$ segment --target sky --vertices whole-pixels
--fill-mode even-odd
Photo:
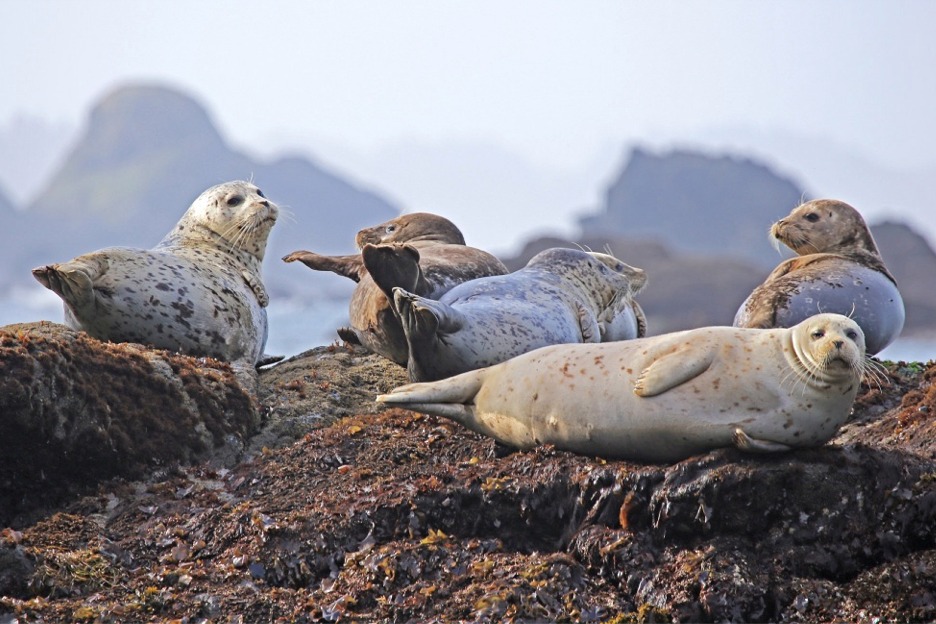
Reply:
[[[869,215],[908,214],[921,225],[936,222],[931,183],[936,163],[936,3],[920,1],[823,0],[770,2],[712,0],[707,2],[387,1],[93,0],[3,0],[5,31],[0,47],[0,131],[18,117],[38,117],[57,127],[80,128],[91,105],[124,82],[158,82],[180,87],[204,103],[228,140],[248,151],[270,155],[286,149],[302,151],[337,171],[387,194],[408,209],[442,212],[464,227],[470,243],[506,247],[525,230],[568,228],[576,214],[599,205],[604,188],[622,164],[628,144],[733,146],[775,158],[779,169],[824,192],[827,188]]]

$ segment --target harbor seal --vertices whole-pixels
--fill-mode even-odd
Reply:
[[[36,279],[63,299],[66,325],[102,340],[139,343],[196,356],[208,356],[252,368],[261,360],[268,330],[266,308],[270,300],[261,280],[261,267],[268,236],[278,216],[278,209],[253,183],[235,180],[209,188],[197,198],[161,242],[150,250],[114,246],[76,257],[67,262],[39,267],[31,271]]]
[[[846,420],[867,366],[864,339],[859,325],[843,315],[821,313],[791,328],[765,329],[709,327],[614,343],[557,345],[536,350],[503,363],[436,382],[404,385],[376,398],[379,402],[446,417],[504,444],[525,450],[546,443],[578,454],[652,462],[672,462],[716,448],[734,446],[750,452],[773,452],[821,445],[831,438]]]
[[[834,312],[852,317],[863,329],[869,354],[876,354],[896,339],[902,329],[905,318],[904,304],[895,280],[884,264],[870,231],[858,211],[846,203],[824,199],[807,202],[795,208],[790,215],[773,224],[770,231],[772,243],[778,248],[781,242],[799,255],[779,264],[762,284],[755,289],[739,308],[733,322],[734,326],[762,328],[789,327],[812,315],[822,312]]]
[[[282,258],[286,262],[299,261],[314,270],[332,272],[358,282],[348,307],[351,327],[339,329],[339,336],[346,341],[359,344],[405,367],[408,359],[408,350],[403,329],[390,302],[393,288],[400,287],[428,298],[437,298],[458,284],[476,278],[507,273],[506,267],[490,253],[466,245],[463,234],[449,219],[430,213],[411,213],[359,231],[354,239],[362,253],[342,256],[325,256],[308,251],[296,251]]]
[[[537,348],[553,344],[625,339],[638,337],[646,329],[643,314],[633,298],[644,287],[647,278],[643,270],[628,265],[610,255],[563,248],[552,248],[535,255],[524,268],[510,274],[476,279],[456,286],[436,300],[431,300],[398,288],[394,289],[394,305],[401,320],[409,350],[408,371],[411,381],[430,381],[495,364]]]

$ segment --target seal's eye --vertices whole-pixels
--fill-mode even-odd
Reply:
[[[813,331],[811,335],[813,339],[817,339],[822,338],[825,334],[825,330],[821,329],[816,329],[818,330]]]
[[[227,199],[226,204],[231,207],[237,206],[244,202],[244,198],[238,194]]]
[[[846,336],[851,340],[856,340],[857,338],[857,332],[853,330],[849,330],[846,332]]]
[[[811,212],[806,214],[804,218],[808,221],[813,223],[817,222],[820,218],[818,214]]]
[[[396,229],[396,225],[388,225],[385,230],[387,234],[393,233]]]

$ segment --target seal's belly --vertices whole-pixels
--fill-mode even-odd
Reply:
[[[821,313],[837,313],[851,318],[857,322],[864,332],[867,352],[872,355],[878,353],[897,338],[904,326],[905,312],[902,298],[894,283],[881,273],[855,263],[849,263],[846,268],[831,267],[820,275],[799,272],[795,272],[778,279],[769,286],[770,290],[782,294],[777,298],[776,327],[791,327],[811,316]],[[752,294],[739,309],[734,322],[735,327],[747,326],[746,317]]]
[[[135,258],[125,258],[119,263],[113,263],[105,274],[94,285],[96,304],[93,314],[79,320],[81,327],[96,337],[107,340],[138,342],[169,350],[232,361],[246,359],[255,362],[262,352],[267,334],[267,314],[242,277],[226,267],[206,263],[198,264],[166,254],[147,253]]]

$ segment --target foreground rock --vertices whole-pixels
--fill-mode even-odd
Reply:
[[[44,322],[6,326],[0,332],[0,524],[9,523],[18,515],[113,476],[139,477],[165,466],[236,453],[260,423],[258,404],[239,386],[229,365],[210,359],[197,359],[134,345],[103,343],[58,324]]]
[[[605,461],[551,450],[505,454],[488,440],[446,421],[401,410],[375,412],[372,398],[401,370],[342,346],[314,350],[261,375],[267,430],[278,421],[270,442],[229,469],[205,462],[137,482],[109,482],[92,495],[51,509],[41,521],[20,524],[0,532],[0,611],[25,621],[193,621],[514,620],[637,621],[932,621],[936,616],[936,392],[936,367],[889,365],[886,383],[862,388],[853,417],[834,443],[814,450],[757,458],[730,450],[717,451],[664,467]]]

